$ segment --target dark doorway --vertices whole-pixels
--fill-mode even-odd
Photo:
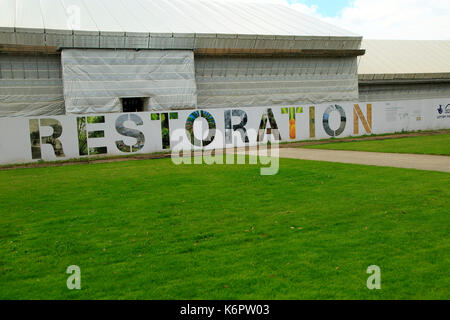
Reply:
[[[124,113],[139,112],[143,112],[144,110],[144,102],[145,98],[122,98],[122,110]]]

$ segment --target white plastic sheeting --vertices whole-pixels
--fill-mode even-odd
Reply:
[[[280,58],[271,57],[267,58],[249,57],[196,57],[196,76],[198,92],[198,106],[202,108],[227,108],[231,107],[289,105],[304,103],[322,103],[332,101],[358,101],[358,89],[357,62],[356,58],[290,58],[286,57]]]
[[[118,112],[122,110],[120,98],[142,97],[147,99],[148,103],[144,110],[175,109],[196,108],[196,90],[194,60],[193,51],[170,50],[172,51],[154,50],[135,51],[131,50],[69,49],[62,52],[64,92],[67,113],[87,113]]]
[[[206,0],[0,0],[0,43],[5,44],[43,45],[82,48],[143,48],[166,49],[228,48],[263,49],[272,48],[285,49],[360,49],[361,37],[343,29],[303,14],[286,6],[262,3],[251,4],[245,3],[228,3]]]
[[[0,54],[0,117],[34,116],[43,115],[55,115],[64,114],[64,105],[60,58],[59,55],[24,55]]]
[[[412,81],[409,83],[395,83],[395,80],[391,83],[385,81],[384,83],[380,84],[367,82],[359,85],[359,93],[360,101],[366,102],[367,101],[380,101],[399,100],[422,99],[429,99],[443,97],[450,97],[450,82],[439,82],[419,83],[415,83]]]

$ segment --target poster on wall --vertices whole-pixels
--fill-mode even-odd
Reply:
[[[432,130],[450,128],[450,99],[438,99],[365,103],[340,103],[317,105],[260,107],[220,109],[164,111],[158,112],[123,113],[7,118],[0,119],[0,163],[4,164],[40,161],[54,161],[101,155],[124,155],[159,152],[176,148],[185,150],[216,149],[257,145],[266,143],[269,139],[273,142],[286,142],[400,132],[405,131]]]

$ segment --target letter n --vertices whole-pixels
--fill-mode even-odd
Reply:
[[[367,104],[367,118],[365,117],[364,116],[359,105],[355,103],[354,108],[354,134],[359,134],[359,119],[363,125],[366,132],[366,133],[371,134],[372,132],[372,104]]]

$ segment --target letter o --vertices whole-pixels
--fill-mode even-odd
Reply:
[[[328,107],[324,113],[323,118],[323,125],[324,129],[329,136],[335,137],[340,135],[344,132],[346,125],[346,116],[345,111],[341,106],[337,105],[332,105]],[[338,111],[340,114],[340,127],[336,130],[332,130],[329,125],[329,121],[330,115],[333,111]]]
[[[215,137],[216,129],[216,123],[214,117],[210,113],[206,111],[201,110],[199,111],[195,111],[191,113],[188,117],[186,121],[185,127],[187,136],[192,145],[199,147],[203,147],[207,146],[212,143]],[[195,137],[194,130],[194,121],[201,117],[206,119],[208,123],[209,130],[207,138],[204,140],[200,140]]]

